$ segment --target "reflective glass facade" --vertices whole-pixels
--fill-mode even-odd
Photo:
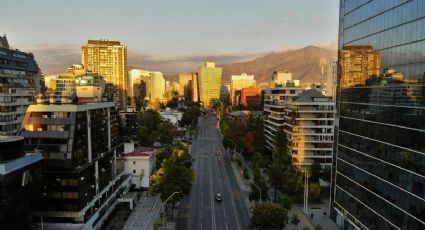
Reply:
[[[340,9],[337,97],[338,116],[334,162],[332,198],[332,216],[343,229],[425,229],[425,43],[425,0],[340,0]]]

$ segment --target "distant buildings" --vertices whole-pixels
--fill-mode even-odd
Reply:
[[[184,98],[188,100],[191,100],[192,90],[192,83],[193,73],[187,73],[185,74],[179,74],[179,96]]]
[[[240,103],[241,93],[241,89],[256,85],[256,80],[254,79],[254,75],[249,75],[245,73],[240,74],[242,75],[232,75],[231,77],[230,92],[230,96],[232,105],[237,105]]]
[[[272,83],[273,85],[270,87],[277,87],[285,85],[287,81],[292,80],[292,73],[287,70],[276,70],[278,71],[274,71],[272,78]]]
[[[224,84],[226,85],[222,85],[220,89],[220,101],[226,104],[227,106],[230,102],[230,85],[228,84]]]
[[[330,173],[332,162],[334,127],[335,103],[331,98],[324,95],[319,91],[315,89],[310,89],[298,94],[293,100],[286,102],[285,106],[284,121],[284,126],[289,142],[289,153],[292,158],[292,163],[300,169],[304,169],[315,164],[319,166],[324,175],[321,182],[321,186],[329,186],[330,182]]]
[[[0,135],[15,135],[19,128],[27,107],[35,101],[35,97],[41,90],[41,84],[40,71],[32,53],[28,53],[13,49],[11,49],[8,45],[7,37],[0,37],[0,109]]]
[[[128,97],[132,98],[136,98],[140,97],[144,99],[146,96],[147,98],[147,93],[149,90],[149,84],[150,72],[149,70],[141,69],[131,69],[129,72]]]
[[[130,187],[131,175],[123,173],[123,167],[117,159],[117,155],[123,152],[120,141],[118,122],[118,112],[113,102],[101,102],[85,104],[55,104],[43,103],[30,106],[25,115],[20,135],[25,137],[25,149],[30,150],[37,149],[42,152],[44,158],[43,163],[38,170],[42,175],[39,179],[39,190],[32,191],[34,196],[33,205],[34,212],[33,218],[41,222],[45,229],[99,229],[116,206],[118,197]]]
[[[198,69],[198,81],[199,98],[201,102],[203,102],[206,107],[210,107],[211,106],[220,99],[220,92],[221,82],[222,68],[215,66],[215,63],[211,62],[206,62],[203,66]]]
[[[162,73],[157,71],[155,72],[150,72],[150,83],[148,89],[148,97],[151,102],[156,101],[160,101],[164,100],[165,96],[166,85],[165,80]]]
[[[192,101],[194,102],[198,102],[200,101],[199,92],[198,75],[198,73],[194,73],[193,75],[192,73],[192,80],[191,84],[192,88],[191,87],[192,91]]]
[[[106,93],[108,97],[118,104],[121,110],[125,110],[127,103],[128,76],[127,65],[127,47],[123,45],[118,41],[100,40],[88,40],[88,44],[82,45],[82,63],[87,70],[93,72],[97,73],[103,77],[107,84],[106,87]]]
[[[260,107],[261,105],[262,100],[261,99],[261,92],[262,90],[256,86],[253,86],[255,85],[244,88],[243,87],[240,91],[240,104],[245,106],[252,107]]]
[[[37,182],[34,178],[35,174],[34,168],[36,163],[43,159],[42,155],[32,149],[27,153],[23,152],[24,138],[19,136],[0,136],[0,196],[1,200],[0,205],[0,229],[31,229],[32,222],[31,213],[31,199],[34,194],[34,188]]]

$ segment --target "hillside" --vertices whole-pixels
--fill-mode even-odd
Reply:
[[[268,82],[271,78],[274,70],[286,69],[293,73],[293,79],[298,79],[304,82],[316,82],[320,81],[320,73],[319,62],[320,58],[327,58],[328,60],[332,60],[332,58],[337,56],[337,52],[334,50],[330,50],[313,46],[308,46],[304,48],[277,53],[271,53],[251,61],[238,63],[220,65],[223,69],[223,75],[222,82],[225,83],[230,82],[230,76],[234,74],[239,74],[244,72],[255,75],[257,83]]]

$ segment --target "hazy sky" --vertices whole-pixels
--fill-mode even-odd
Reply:
[[[10,46],[35,53],[36,59],[45,74],[62,73],[66,67],[73,63],[81,63],[80,46],[90,39],[103,39],[118,40],[128,46],[128,65],[135,65],[169,73],[192,70],[203,61],[207,60],[225,63],[249,60],[265,53],[310,45],[331,45],[336,44],[339,0],[162,0],[77,0],[60,1],[56,0],[2,0],[0,4],[0,34],[7,34]]]

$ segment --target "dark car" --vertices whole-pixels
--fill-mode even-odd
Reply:
[[[221,193],[217,193],[215,197],[215,200],[219,202],[223,201],[222,200],[222,194]]]

